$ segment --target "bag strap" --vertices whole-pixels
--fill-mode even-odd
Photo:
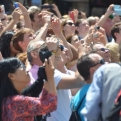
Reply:
[[[84,85],[82,88],[80,93],[84,95],[83,96],[81,100],[76,108],[74,108],[74,103],[73,106],[72,111],[78,110],[82,103],[85,97],[89,86],[88,85]]]

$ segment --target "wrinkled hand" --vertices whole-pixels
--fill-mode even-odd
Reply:
[[[47,46],[50,51],[56,52],[59,42],[59,40],[57,38],[49,37],[47,39],[46,37],[46,42]]]
[[[16,8],[13,12],[12,14],[13,18],[13,20],[18,21],[20,17],[22,14],[21,10],[18,8]]]

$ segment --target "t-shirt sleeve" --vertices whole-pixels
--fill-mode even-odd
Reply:
[[[62,73],[56,69],[54,73],[54,79],[56,88],[57,87],[63,76],[63,73]]]

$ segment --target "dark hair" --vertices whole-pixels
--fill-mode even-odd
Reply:
[[[0,50],[2,54],[3,58],[11,57],[10,56],[10,50],[11,52],[10,47],[10,42],[14,34],[14,32],[12,31],[7,31],[3,33],[0,38]]]
[[[1,61],[0,62],[0,121],[2,121],[2,105],[4,98],[11,96],[17,95],[18,93],[16,89],[14,87],[11,81],[8,77],[9,72],[10,73],[14,73],[22,64],[20,60],[16,58],[7,58],[9,59],[4,59]]]
[[[94,61],[89,57],[90,54],[97,53],[95,52],[97,51],[93,50],[89,52],[79,58],[77,64],[77,69],[80,74],[85,80],[85,81],[89,79],[90,79],[90,72],[89,71],[91,66],[94,65]]]
[[[118,26],[121,25],[121,22],[118,23],[116,23],[112,26],[111,30],[111,34],[115,41],[116,43],[116,38],[114,34],[115,33],[119,33],[119,32],[121,28]]]

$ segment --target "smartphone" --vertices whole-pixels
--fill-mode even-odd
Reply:
[[[71,19],[75,22],[74,12],[69,12],[69,15]]]
[[[120,15],[121,17],[121,6],[119,5],[114,5],[114,11],[116,15]]]
[[[14,2],[14,6],[15,8],[19,8],[19,6],[17,2]]]
[[[53,5],[49,4],[51,5],[41,5],[41,9],[53,9]]]

